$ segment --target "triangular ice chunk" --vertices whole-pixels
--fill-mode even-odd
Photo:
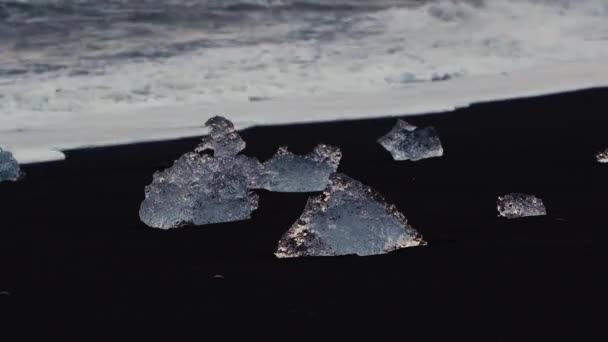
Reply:
[[[331,256],[355,254],[361,256],[381,254],[403,248],[422,245],[426,244],[421,235],[408,224],[404,216],[393,205],[389,205],[375,190],[343,174],[331,174],[327,188],[322,195],[310,198],[301,216],[283,236],[279,242],[275,255],[280,258],[314,256]]]
[[[429,127],[419,128],[402,120],[398,120],[396,124],[392,130],[384,136],[377,140],[393,157],[393,159],[398,161],[407,160],[417,161],[423,159],[435,157],[439,157],[443,155],[443,149],[437,133],[434,127]]]
[[[304,156],[296,155],[288,151],[286,147],[280,147],[275,155],[270,159],[264,163],[264,172],[262,182],[262,188],[272,191],[281,192],[307,192],[322,191],[326,186],[330,175],[337,170],[342,155],[340,149],[328,145],[320,144],[310,153]]]
[[[512,193],[498,198],[497,205],[497,209],[500,217],[504,217],[509,219],[533,216],[542,216],[546,215],[546,209],[541,199],[531,195]]]
[[[214,117],[206,123],[211,128],[212,136],[204,138],[202,143],[192,152],[187,153],[181,157],[169,168],[154,174],[152,184],[146,187],[145,198],[140,207],[140,219],[149,226],[163,229],[176,228],[186,225],[198,225],[227,222],[249,219],[252,212],[258,208],[258,196],[249,190],[257,185],[262,166],[257,159],[236,154],[243,149],[245,144],[229,121],[220,117]],[[213,151],[213,156],[206,152]]]
[[[4,149],[0,148],[0,182],[7,181],[16,181],[20,179],[23,175],[20,169],[19,165],[17,161],[13,156],[11,152],[3,150]]]

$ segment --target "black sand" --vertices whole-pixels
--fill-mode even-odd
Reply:
[[[164,167],[197,144],[198,138],[68,152],[66,161],[25,166],[29,178],[19,183],[0,183],[2,269],[7,277],[0,278],[1,299],[26,330],[43,323],[46,327],[107,322],[152,329],[156,323],[178,323],[204,332],[213,327],[212,321],[240,322],[245,320],[273,330],[285,321],[300,322],[300,332],[346,318],[358,321],[341,328],[340,332],[359,334],[372,319],[401,340],[408,336],[478,336],[487,341],[510,340],[539,336],[592,336],[600,319],[596,275],[605,269],[594,236],[606,227],[608,166],[596,163],[594,153],[608,145],[607,89],[600,89],[551,96],[475,105],[452,113],[406,118],[415,125],[435,125],[443,141],[446,156],[417,162],[395,162],[375,141],[393,126],[395,118],[256,128],[241,132],[248,145],[245,153],[265,160],[281,145],[303,154],[322,141],[342,148],[344,156],[339,170],[377,189],[390,202],[396,204],[430,244],[426,247],[406,249],[382,256],[278,260],[272,255],[279,237],[298,217],[309,195],[260,192],[260,208],[250,221],[168,231],[149,229],[138,220],[138,207],[154,170]],[[497,219],[496,196],[510,192],[532,193],[544,199],[549,216],[516,220]]]

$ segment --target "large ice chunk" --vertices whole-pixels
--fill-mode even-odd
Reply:
[[[142,203],[140,210],[140,217],[143,222],[152,227],[165,229],[176,228],[186,225],[200,225],[249,219],[252,212],[258,208],[258,196],[249,190],[251,185],[251,179],[244,170],[248,168],[252,169],[256,167],[254,160],[245,156],[237,156],[233,158],[215,158],[211,156],[190,152],[179,158],[172,167],[154,174],[152,184],[146,187],[145,199]]]
[[[4,149],[0,148],[0,182],[7,181],[16,181],[20,179],[23,174],[20,169],[19,165],[17,161],[13,156],[11,152],[3,150]]]
[[[402,248],[426,244],[421,235],[408,224],[404,216],[399,212],[395,206],[387,204],[383,198],[373,189],[343,174],[336,173],[331,175],[327,186],[323,194],[309,199],[301,216],[282,237],[279,242],[275,255],[280,258],[312,256],[330,256],[356,254],[361,256],[382,254]]]
[[[497,209],[500,217],[505,217],[509,219],[533,216],[541,216],[546,215],[546,209],[541,199],[531,195],[516,193],[512,193],[498,198],[497,205]]]
[[[608,148],[596,154],[596,158],[599,163],[608,163]]]
[[[422,128],[419,128],[402,120],[398,120],[396,124],[391,131],[377,140],[386,150],[390,152],[394,160],[402,161],[407,160],[417,161],[423,159],[435,157],[439,157],[443,155],[443,149],[439,138],[435,128],[431,126]]]
[[[258,159],[236,154],[243,149],[245,144],[234,130],[232,123],[221,117],[215,117],[206,122],[211,129],[211,138],[205,137],[195,151],[184,154],[170,168],[155,173],[151,184],[146,187],[145,198],[141,205],[139,213],[142,221],[149,226],[163,229],[176,228],[186,225],[199,225],[235,221],[249,219],[258,206],[258,196],[249,189],[257,186],[262,167]]]
[[[310,153],[304,156],[296,155],[288,151],[286,147],[280,147],[274,156],[264,163],[264,173],[262,179],[262,188],[272,191],[281,192],[307,192],[322,191],[326,186],[329,180],[329,176],[337,170],[342,155],[339,148],[326,145],[320,144]]]

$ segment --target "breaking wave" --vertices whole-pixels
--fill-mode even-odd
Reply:
[[[550,64],[608,57],[608,0],[404,1],[339,0],[326,1],[282,1],[108,0],[48,0],[0,1],[0,116],[36,112],[84,112],[106,110],[125,105],[145,106],[181,102],[247,101],[251,99],[350,92],[366,92],[414,85],[418,82],[444,81],[454,77],[498,74]]]

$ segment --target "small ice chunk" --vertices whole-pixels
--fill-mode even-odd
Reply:
[[[23,174],[20,169],[19,165],[17,161],[13,156],[11,152],[3,150],[4,149],[0,148],[0,182],[7,181],[16,181],[20,179]]]
[[[392,154],[394,160],[402,161],[407,160],[417,161],[426,158],[439,157],[443,155],[443,149],[437,133],[434,127],[429,127],[419,128],[402,120],[398,120],[397,123],[391,131],[377,141],[388,151]]]
[[[323,194],[309,199],[301,216],[282,237],[279,242],[275,255],[280,258],[314,256],[331,256],[355,254],[363,256],[387,253],[398,249],[426,244],[421,235],[407,223],[405,218],[394,205],[390,205],[373,189],[343,174],[335,173],[330,176],[329,182]]]
[[[246,145],[234,127],[233,123],[221,116],[216,116],[211,118],[206,122],[205,126],[209,128],[210,132],[208,136],[203,137],[202,141],[195,150],[195,152],[202,153],[208,150],[212,150],[214,152],[214,156],[234,156],[243,150]]]
[[[236,221],[249,219],[258,206],[258,196],[250,190],[258,185],[262,165],[257,159],[236,154],[244,148],[245,144],[229,121],[220,117],[214,117],[206,123],[211,129],[211,137],[205,137],[195,152],[189,152],[180,157],[170,168],[155,173],[151,184],[146,187],[144,200],[141,205],[139,213],[141,221],[151,227],[165,229],[176,228],[188,225],[200,225]]]
[[[264,163],[264,171],[262,184],[262,188],[272,191],[281,192],[306,192],[323,191],[327,184],[330,175],[337,170],[342,155],[339,148],[326,145],[320,144],[310,153],[304,156],[296,155],[288,151],[286,147],[280,147],[274,156]]]
[[[505,217],[509,219],[533,216],[542,216],[546,215],[546,209],[541,199],[531,195],[512,193],[502,197],[498,197],[497,206],[499,217]]]
[[[608,149],[606,149],[596,154],[596,158],[599,163],[608,163]]]

